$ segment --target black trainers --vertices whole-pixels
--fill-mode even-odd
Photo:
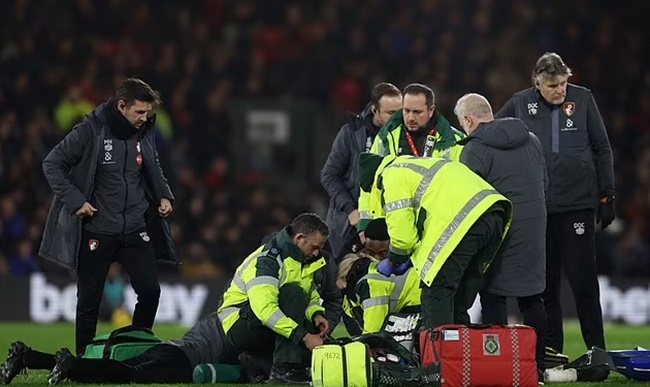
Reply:
[[[48,377],[48,382],[51,386],[60,384],[67,379],[71,368],[74,357],[68,349],[64,348],[55,354],[55,365]]]
[[[311,384],[311,375],[308,373],[306,368],[279,368],[274,366],[271,370],[270,376],[266,384],[287,385],[307,385]]]
[[[25,354],[32,349],[22,342],[18,341],[11,344],[11,347],[8,352],[8,356],[4,364],[0,368],[0,373],[3,383],[6,385],[10,384],[13,379],[21,372],[26,375]]]

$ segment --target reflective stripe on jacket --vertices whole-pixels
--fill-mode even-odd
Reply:
[[[304,255],[293,243],[286,228],[281,231],[268,243],[260,247],[245,259],[237,269],[223,297],[223,305],[217,310],[226,334],[239,318],[239,310],[248,302],[256,317],[265,325],[281,336],[288,338],[296,328],[302,329],[302,322],[297,322],[286,316],[279,307],[278,300],[280,287],[287,284],[298,284],[310,298],[309,304],[305,312],[305,318],[311,321],[316,313],[324,313],[324,309],[320,304],[320,298],[314,280],[314,273],[325,266],[326,262],[323,257],[310,263],[304,263]]]
[[[425,284],[429,287],[441,267],[474,223],[485,213],[496,205],[506,212],[508,221],[502,237],[504,239],[512,219],[512,203],[462,163],[436,158],[416,158],[409,156],[401,156],[389,161],[383,170],[380,166],[373,184],[370,197],[381,207],[386,218],[391,244],[390,249],[392,253],[400,255],[410,255],[415,269]]]

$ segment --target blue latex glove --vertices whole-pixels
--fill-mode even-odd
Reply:
[[[410,259],[405,262],[393,268],[392,272],[396,275],[403,275],[408,269],[412,267],[412,263]]]
[[[391,276],[393,272],[393,267],[389,259],[385,259],[381,261],[380,261],[377,267],[378,272],[387,277]]]

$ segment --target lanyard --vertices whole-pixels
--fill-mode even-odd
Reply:
[[[430,157],[432,153],[436,143],[435,137],[437,133],[437,126],[428,133],[424,148],[423,157]],[[421,157],[410,134],[406,129],[405,134],[408,142],[415,157]]]

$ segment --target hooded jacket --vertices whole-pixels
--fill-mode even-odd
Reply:
[[[513,221],[507,238],[488,275],[487,291],[498,295],[522,297],[538,294],[544,291],[546,282],[545,269],[545,246],[546,224],[545,192],[547,184],[547,178],[543,152],[540,142],[521,120],[514,118],[505,118],[482,124],[469,136],[459,142],[464,145],[460,160],[513,203]]]
[[[74,213],[93,196],[95,189],[95,178],[100,160],[104,160],[105,147],[104,140],[110,130],[107,114],[108,102],[98,107],[79,124],[58,144],[53,148],[43,161],[43,172],[55,195],[46,222],[38,255],[69,270],[76,270],[81,240],[82,222]],[[163,197],[173,201],[174,197],[159,163],[154,137],[155,116],[146,123],[140,141],[143,167],[144,191],[149,207],[145,214],[145,224],[158,261],[177,264],[176,253],[168,220],[159,216],[157,209]]]

